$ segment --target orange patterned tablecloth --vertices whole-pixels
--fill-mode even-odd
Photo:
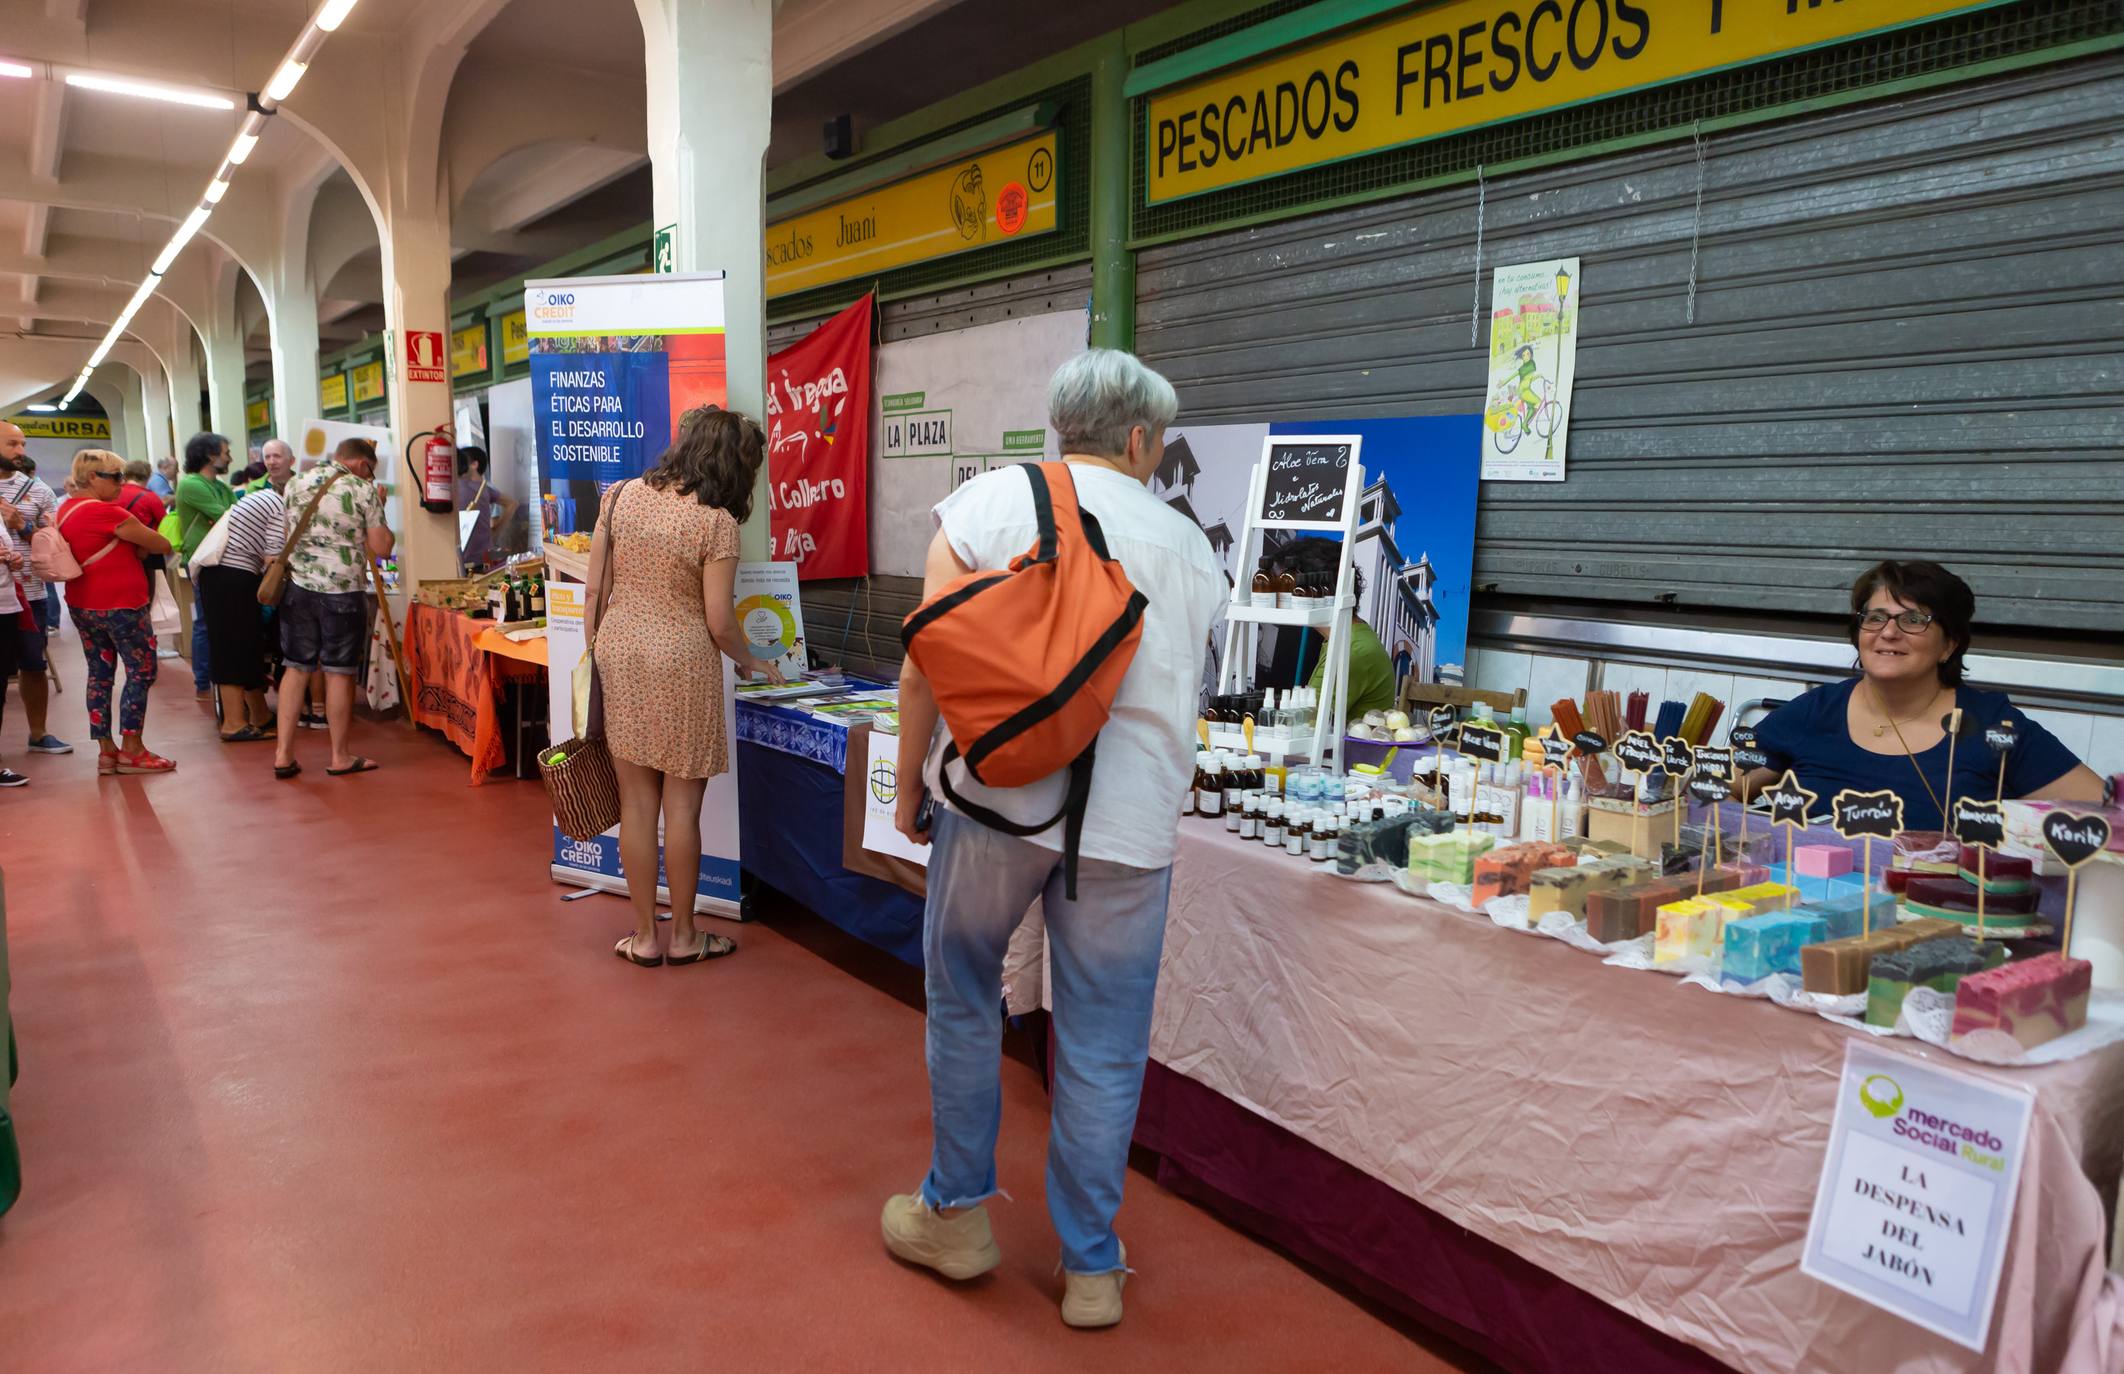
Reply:
[[[416,723],[439,730],[472,760],[471,780],[475,786],[506,763],[500,719],[500,683],[526,679],[543,676],[544,641],[523,645],[501,640],[517,652],[503,656],[484,647],[480,640],[491,635],[491,622],[415,602],[409,610],[404,643],[411,696],[409,708]]]

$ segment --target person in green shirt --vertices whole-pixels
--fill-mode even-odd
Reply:
[[[1348,719],[1357,722],[1368,710],[1392,710],[1398,702],[1398,679],[1390,654],[1373,629],[1353,609],[1348,644]],[[1331,585],[1340,570],[1341,552],[1339,541],[1321,538],[1307,538],[1286,545],[1278,552],[1277,561],[1311,585]],[[1325,657],[1316,647],[1307,650],[1316,660],[1306,685],[1318,693],[1323,687]],[[1364,576],[1361,569],[1351,568],[1354,600],[1360,605],[1364,603]]]
[[[178,552],[186,560],[237,499],[237,493],[218,477],[231,461],[229,440],[218,434],[203,431],[186,442],[183,474],[177,482],[171,508],[179,519]],[[211,701],[213,688],[210,676],[205,615],[195,580],[191,636],[193,674],[197,698]]]

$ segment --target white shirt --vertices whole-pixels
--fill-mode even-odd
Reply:
[[[1182,793],[1193,783],[1202,665],[1210,631],[1228,596],[1226,580],[1202,531],[1125,473],[1082,464],[1070,464],[1080,505],[1098,518],[1111,554],[1147,601],[1139,644],[1098,742],[1080,855],[1148,870],[1174,862]],[[934,508],[935,519],[962,563],[976,571],[1003,568],[1035,544],[1037,529],[1030,485],[1024,472],[1012,468],[988,473],[965,484]],[[1024,825],[1045,821],[1061,808],[1066,785],[1066,769],[1022,788],[994,789],[976,783],[955,763],[952,784],[967,799]],[[1058,852],[1064,847],[1062,825],[1029,837],[1032,843]],[[945,800],[936,775],[942,745],[932,749],[925,775],[933,795]]]

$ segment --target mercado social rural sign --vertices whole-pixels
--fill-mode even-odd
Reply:
[[[1450,0],[1150,97],[1146,105],[1147,202],[1159,203],[1746,64],[2000,3],[1992,0],[1575,0]]]
[[[857,278],[1006,241],[1049,233],[1057,227],[1057,135],[1051,130],[963,161],[933,169],[769,224],[765,241],[766,294],[772,297]]]
[[[2013,1215],[2033,1103],[2027,1091],[1851,1041],[1847,1045],[1828,1150],[1801,1260],[1803,1272],[1973,1350],[1984,1351]]]

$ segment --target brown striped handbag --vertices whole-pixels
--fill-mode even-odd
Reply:
[[[605,741],[602,693],[597,673],[593,642],[585,645],[584,656],[590,663],[590,686],[588,707],[579,735],[541,752],[538,765],[551,802],[557,827],[573,840],[586,840],[605,833],[620,822],[621,806],[616,772]],[[615,497],[604,527],[605,554],[600,593],[608,601],[612,590],[612,559],[619,499]]]

